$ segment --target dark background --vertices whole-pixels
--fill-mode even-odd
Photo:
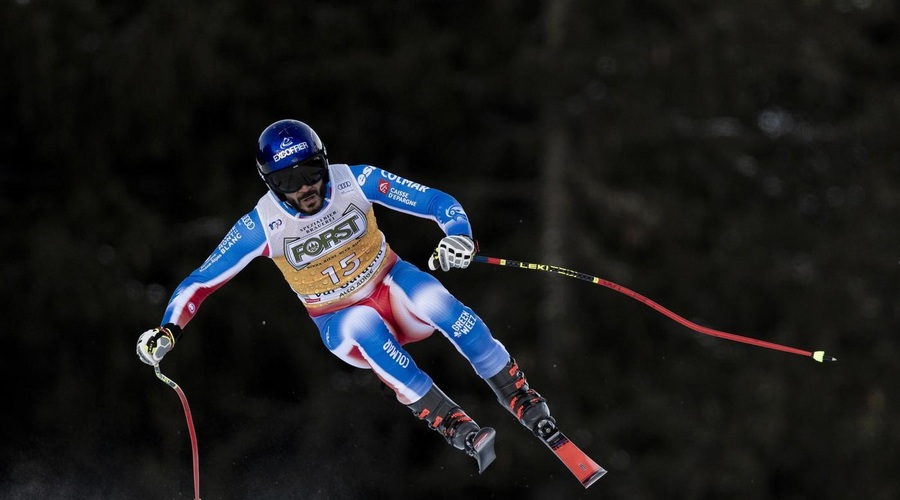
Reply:
[[[445,339],[435,336],[410,348],[418,363],[480,423],[498,429],[498,459],[484,475],[381,390],[370,372],[349,368],[327,352],[302,307],[272,265],[261,258],[208,300],[162,368],[187,392],[199,436],[202,498],[305,499],[409,498],[626,499],[894,499],[900,497],[897,342],[900,194],[900,2],[884,0],[710,1],[666,0],[439,2],[389,1],[245,2],[15,0],[0,7],[0,105],[5,125],[0,136],[0,213],[2,217],[3,396],[0,497],[15,499],[193,498],[189,442],[179,399],[133,353],[138,334],[158,323],[169,295],[265,190],[252,165],[255,140],[266,124],[291,116],[316,128],[335,162],[372,164],[454,194],[466,207],[485,255],[561,265],[616,281],[705,326],[837,356],[835,365],[700,335],[611,290],[556,275],[481,265],[440,275],[447,287],[480,314],[518,360],[572,438],[610,472],[586,492],[542,445],[516,424]],[[422,267],[442,233],[430,222],[377,208],[380,224],[400,255]]]

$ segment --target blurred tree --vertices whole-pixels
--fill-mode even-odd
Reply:
[[[175,499],[191,489],[182,416],[173,395],[134,359],[132,342],[159,317],[170,292],[264,191],[251,163],[254,139],[266,124],[286,116],[307,120],[321,133],[335,162],[372,163],[453,193],[466,206],[485,254],[565,265],[620,282],[703,324],[800,347],[830,349],[842,361],[827,367],[691,334],[628,298],[574,280],[482,266],[441,276],[451,290],[477,310],[518,357],[574,438],[612,470],[608,480],[593,486],[610,498],[896,498],[900,485],[892,468],[900,452],[897,399],[898,236],[900,157],[896,139],[900,109],[900,4],[886,0],[684,2],[671,0],[441,3],[316,1],[266,6],[239,0],[189,5],[165,0],[128,3],[20,0],[0,6],[0,106],[11,123],[0,137],[0,212],[9,227],[0,243],[7,264],[0,269],[8,359],[0,365],[11,405],[2,418],[0,497],[132,498],[140,490]],[[480,419],[501,431],[502,456],[483,477],[378,390],[370,374],[347,369],[331,356],[275,269],[260,261],[209,300],[166,369],[189,393],[200,433],[203,479],[209,497],[390,498],[394,496],[577,498],[585,495],[503,412],[439,337],[415,346],[417,356]],[[440,234],[435,227],[381,210],[380,221],[402,256],[421,264]]]

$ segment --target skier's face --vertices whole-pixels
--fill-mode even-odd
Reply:
[[[292,205],[301,212],[307,214],[313,214],[317,212],[322,208],[324,201],[324,178],[310,185],[303,185],[297,191],[290,193],[286,193],[285,196]]]

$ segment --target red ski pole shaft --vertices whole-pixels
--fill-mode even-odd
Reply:
[[[819,362],[828,361],[836,361],[836,358],[826,355],[824,351],[809,351],[717,330],[699,325],[686,319],[639,293],[605,279],[561,267],[543,264],[537,264],[519,261],[477,255],[472,259],[476,262],[502,266],[542,271],[563,275],[600,285],[628,296],[642,303],[686,327],[703,334],[724,339],[803,356],[810,357]]]
[[[190,438],[192,449],[193,475],[194,494],[195,500],[200,500],[199,475],[199,457],[197,440],[190,409],[186,396],[180,387],[172,380],[161,373],[158,365],[154,366],[156,377],[176,391],[181,401],[184,411]]]

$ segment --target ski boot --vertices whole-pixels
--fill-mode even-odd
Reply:
[[[495,375],[485,380],[497,396],[499,402],[509,410],[521,423],[538,437],[545,438],[553,434],[556,430],[556,421],[551,415],[545,399],[528,385],[524,373],[520,371],[514,359],[510,358],[509,362]]]
[[[407,405],[418,418],[426,421],[431,428],[443,435],[449,444],[475,458],[478,464],[480,474],[495,460],[494,443],[496,432],[490,427],[481,428],[454,402],[445,395],[435,384],[418,402]]]

